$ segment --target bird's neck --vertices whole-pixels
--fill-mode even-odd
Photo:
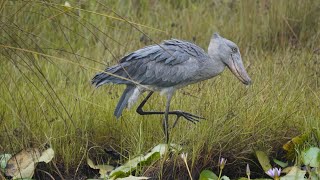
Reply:
[[[213,72],[211,73],[215,74],[212,76],[215,76],[221,73],[222,73],[226,66],[221,59],[217,54],[209,54],[210,60],[207,65],[208,67],[206,68],[211,69],[212,69]]]
[[[203,80],[209,79],[218,75],[223,72],[224,68],[225,68],[225,64],[221,61],[218,59],[209,57],[211,58],[209,59],[203,63],[201,69],[200,67],[201,75],[196,79]]]
[[[216,75],[222,73],[226,65],[223,62],[220,55],[219,54],[219,44],[215,42],[212,38],[208,47],[208,54],[210,58],[210,60],[208,66],[210,66],[210,68],[215,70]]]

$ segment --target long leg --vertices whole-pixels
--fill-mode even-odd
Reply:
[[[169,118],[168,116],[169,114],[170,104],[172,97],[173,93],[169,93],[167,96],[166,108],[165,110],[163,122],[163,127],[166,139],[166,142],[168,145],[169,141],[169,137],[168,122]]]
[[[178,110],[174,110],[176,111],[169,111],[168,114],[172,114],[177,116],[176,122],[174,123],[175,125],[177,121],[180,117],[184,117],[187,120],[193,123],[200,122],[198,121],[205,118],[196,115],[190,114],[192,113],[185,112]],[[163,114],[166,112],[156,111],[143,111],[143,107],[154,92],[152,90],[141,103],[136,110],[137,113],[141,115],[150,115]]]

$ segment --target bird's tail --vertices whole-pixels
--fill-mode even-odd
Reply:
[[[127,85],[127,86],[122,95],[118,103],[114,112],[114,116],[115,115],[117,119],[121,116],[123,109],[127,107],[129,98],[131,97],[134,91],[135,87],[136,86],[131,85]]]
[[[98,88],[100,86],[104,84],[112,83],[119,84],[126,84],[129,82],[125,80],[125,79],[127,75],[124,72],[122,67],[118,65],[117,65],[107,68],[105,72],[102,72],[95,75],[91,82],[93,84]],[[118,76],[125,77],[123,78],[115,77]],[[114,76],[111,74],[115,74],[116,76]]]

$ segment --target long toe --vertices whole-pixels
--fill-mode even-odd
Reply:
[[[178,112],[177,115],[178,116],[183,117],[187,120],[195,124],[196,123],[200,121],[201,120],[205,119],[205,118],[195,115],[192,114],[187,112],[180,111],[176,111]]]
[[[194,118],[195,117],[193,117],[189,115],[188,116],[189,112],[188,114],[184,114],[184,112],[180,112],[176,114],[177,116],[175,122],[173,124],[172,128],[174,128],[177,124],[180,117],[183,117],[190,122],[194,124],[197,124],[195,123],[199,122],[199,120]]]
[[[188,116],[201,120],[204,120],[206,118],[196,115],[186,112],[182,112]]]
[[[192,116],[188,115],[183,115],[184,118],[189,121],[195,124],[200,121],[199,120],[199,119],[196,118]]]

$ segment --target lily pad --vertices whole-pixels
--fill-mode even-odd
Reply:
[[[226,176],[222,176],[221,179],[222,180],[230,180],[230,178]]]
[[[218,178],[218,176],[216,174],[209,170],[203,170],[200,174],[199,180],[217,180]]]
[[[272,167],[270,163],[270,161],[266,153],[262,151],[257,151],[255,152],[259,162],[265,172],[266,172],[270,169],[272,169]]]
[[[283,162],[279,160],[275,159],[273,159],[274,162],[281,167],[284,168],[288,166],[288,162]]]
[[[113,166],[109,165],[101,164],[95,165],[91,159],[89,158],[87,158],[87,164],[88,164],[90,168],[99,170],[100,178],[105,178],[107,177],[107,173],[112,171],[114,168]]]
[[[312,147],[302,152],[302,162],[306,165],[307,165],[311,167],[317,167],[318,169],[320,162],[320,149],[316,147]]]
[[[162,156],[168,151],[168,145],[166,144],[160,144],[156,146],[151,150],[151,151],[144,156],[144,155],[140,155],[130,160],[126,163],[123,165],[116,168],[115,170],[111,171],[109,177],[111,178],[124,177],[131,173],[134,170],[140,165],[144,165],[149,164],[154,161],[158,160]]]
[[[47,163],[51,161],[54,155],[54,152],[52,148],[50,148],[42,152],[37,148],[28,148],[22,150],[13,156],[9,159],[5,168],[5,172],[6,176],[9,176],[13,178],[11,179],[31,179],[34,173],[35,168],[38,162],[45,162]]]
[[[148,177],[138,177],[130,175],[130,176],[123,178],[118,178],[115,180],[146,180],[150,178]]]
[[[36,164],[36,162],[40,157],[40,153],[38,148],[28,148],[23,150],[11,157],[7,163],[5,170],[5,174],[8,176],[13,177],[13,179],[26,178],[30,178],[33,176]]]
[[[297,136],[293,138],[285,144],[283,145],[283,149],[287,152],[286,154],[286,158],[289,160],[295,160],[296,156],[296,149],[300,147],[302,147],[302,146],[307,140],[309,135],[305,134],[303,134],[298,136]]]
[[[256,179],[250,179],[253,180],[273,180],[269,178],[258,178]],[[243,177],[236,180],[248,180],[247,176],[246,178]]]
[[[290,169],[294,168],[294,166],[290,166],[285,168],[281,171],[281,172],[285,174],[287,174],[292,170]]]
[[[304,177],[306,173],[306,171],[304,170],[302,170],[298,167],[295,166],[291,168],[290,172],[286,175],[282,177],[280,177],[280,180],[304,180],[307,178],[304,178]]]
[[[38,160],[37,162],[43,162],[48,163],[53,159],[54,155],[54,150],[51,148],[49,148],[45,150],[41,153],[41,155]]]

